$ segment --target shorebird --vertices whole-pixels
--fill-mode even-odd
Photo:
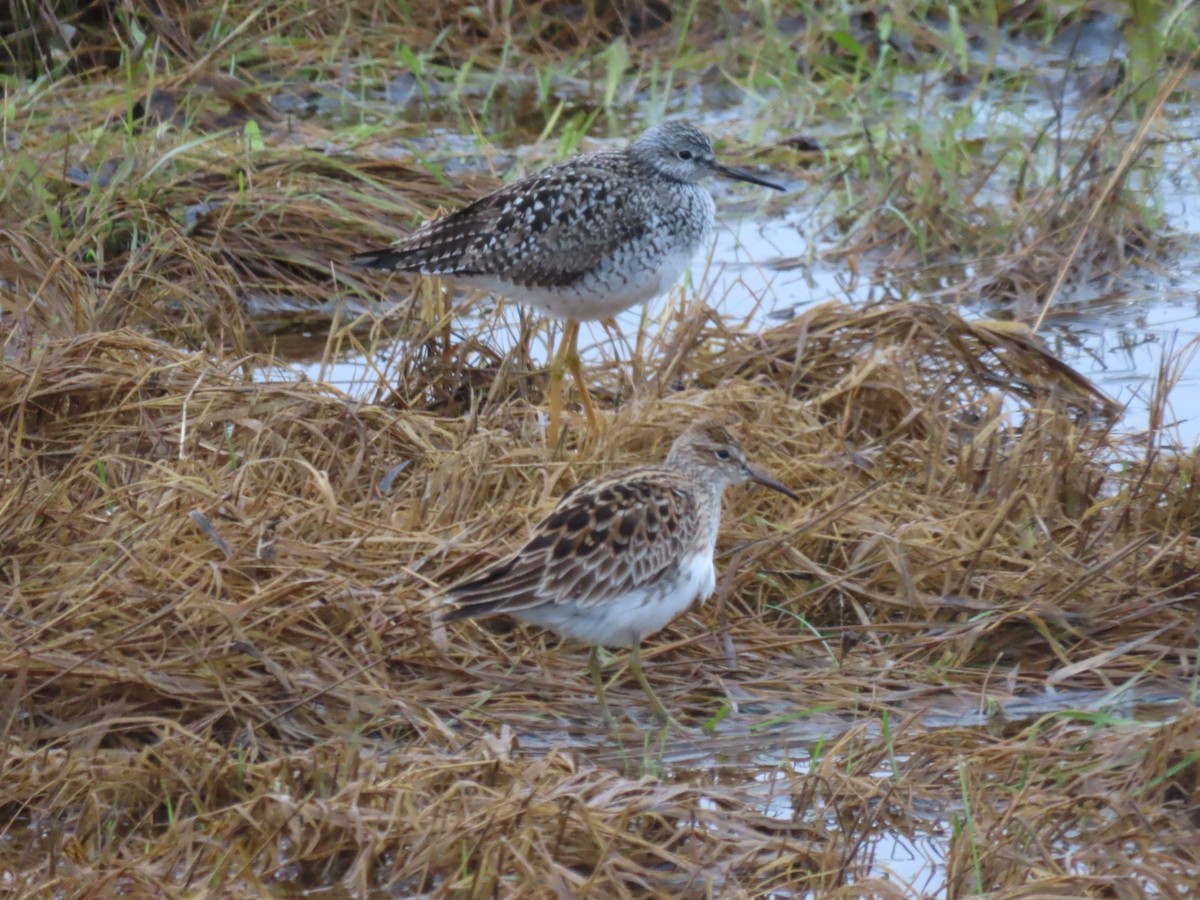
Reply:
[[[687,428],[674,441],[663,464],[632,467],[576,486],[562,496],[553,511],[535,526],[527,542],[512,555],[446,592],[456,606],[442,617],[446,622],[505,614],[590,646],[589,666],[604,719],[612,724],[603,686],[598,647],[629,647],[631,669],[661,722],[671,721],[669,714],[648,683],[641,666],[640,645],[644,636],[657,632],[699,600],[703,602],[715,590],[714,550],[719,527],[722,493],[729,486],[752,481],[799,500],[792,490],[749,464],[740,443],[722,424],[706,419]]]
[[[566,322],[559,349],[550,364],[549,445],[557,447],[563,375],[569,368],[579,387],[582,406],[592,431],[597,425],[577,348],[579,321],[610,319],[621,311],[662,294],[677,282],[699,249],[707,249],[714,231],[715,209],[711,194],[699,182],[713,174],[782,191],[783,187],[750,172],[717,162],[710,138],[691,124],[675,121],[652,126],[626,148],[582,154],[529,175],[444,216],[430,221],[394,246],[357,254],[352,259],[354,266],[451,277],[465,285],[528,304]]]

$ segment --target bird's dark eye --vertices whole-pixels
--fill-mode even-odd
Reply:
[[[677,155],[680,160],[689,161],[693,159],[693,152],[688,149],[678,150]]]
[[[725,449],[720,449],[715,452],[715,456],[720,460],[725,461],[730,459],[731,455],[729,451]]]

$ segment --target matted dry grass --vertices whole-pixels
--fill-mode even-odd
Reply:
[[[1120,110],[1097,97],[1102,127],[1063,144],[1068,175],[996,206],[978,196],[988,165],[959,166],[962,136],[884,117],[894,136],[864,168],[861,122],[883,112],[847,98],[892,98],[841,39],[847,18],[832,5],[784,36],[756,27],[763,8],[701,2],[686,18],[655,2],[584,3],[573,18],[558,4],[401,3],[329,4],[184,3],[39,5],[7,52],[14,68],[55,70],[6,94],[0,230],[0,698],[0,891],[18,896],[254,896],[326,889],[358,896],[737,896],[910,897],[922,889],[888,873],[887,841],[932,841],[947,896],[1195,896],[1200,873],[1197,455],[1168,449],[1165,368],[1147,435],[1114,437],[1111,404],[1018,325],[973,321],[925,302],[854,309],[831,303],[765,333],[742,333],[701,307],[678,311],[641,357],[590,373],[605,409],[603,430],[547,453],[529,319],[512,354],[503,354],[487,328],[456,321],[435,289],[376,313],[381,281],[336,262],[554,152],[548,142],[506,159],[549,122],[563,136],[609,87],[639,98],[723,72],[739,92],[787,97],[784,69],[822,88],[763,120],[782,136],[799,127],[808,103],[851,124],[801,153],[803,133],[771,149],[724,131],[723,155],[784,168],[798,185],[845,192],[847,265],[868,249],[901,267],[982,257],[951,295],[1038,297],[1077,268],[1115,271],[1168,245],[1135,165],[1158,144],[1159,107],[1126,142]],[[439,588],[503,554],[566,487],[604,470],[661,455],[684,421],[702,413],[737,419],[756,460],[803,495],[800,505],[764,491],[728,494],[716,599],[647,642],[647,671],[689,734],[659,734],[618,653],[607,667],[620,730],[599,730],[583,651],[501,623],[436,627]],[[378,382],[352,397],[326,385],[279,376],[260,314],[332,333],[326,352],[359,345],[378,367]],[[935,71],[951,48],[941,19],[919,6],[886,17],[911,72]],[[408,137],[418,153],[441,115],[463,134],[488,134],[465,172],[388,160]],[[436,99],[402,122],[382,92],[400,73]],[[875,13],[854,9],[849,26],[872,48]],[[1038,147],[989,135],[1038,172]],[[632,65],[587,48],[617,34]],[[56,63],[57,13],[79,28]],[[1063,10],[1020,3],[1021,15],[1057,23]],[[396,62],[397,46],[420,49],[424,73]],[[990,16],[963,19],[969,38],[995,28]],[[567,75],[566,102],[539,86]],[[470,66],[494,78],[458,82]]]
[[[1196,672],[1197,459],[1116,440],[1084,412],[1104,407],[1093,390],[1015,327],[970,323],[933,306],[905,305],[856,311],[829,305],[764,334],[741,335],[696,316],[674,323],[642,389],[561,461],[546,452],[534,387],[526,399],[472,404],[466,417],[361,403],[317,382],[253,382],[245,372],[264,360],[216,361],[126,329],[52,339],[5,363],[0,381],[3,452],[0,514],[5,742],[1,871],[22,893],[248,894],[338,883],[360,894],[379,886],[397,894],[742,895],[817,889],[830,896],[905,896],[869,867],[876,836],[927,830],[921,809],[962,820],[947,842],[951,893],[1128,890],[1137,885],[1177,897],[1196,875],[1196,710],[1142,726],[1122,716],[1051,716],[999,730],[924,728],[921,716],[944,705],[995,705],[1040,690],[1184,685]],[[438,588],[502,553],[566,486],[610,467],[660,455],[683,421],[702,412],[739,419],[755,458],[803,495],[802,505],[765,492],[733,491],[727,499],[719,598],[648,642],[648,671],[662,699],[696,730],[661,747],[641,695],[614,657],[611,697],[628,718],[613,736],[598,729],[582,652],[519,629],[434,626]],[[747,773],[766,764],[782,800],[702,775],[709,755],[751,754]],[[799,768],[784,761],[812,744],[791,726],[817,711],[833,723],[818,758]]]

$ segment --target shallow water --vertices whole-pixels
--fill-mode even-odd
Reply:
[[[1166,362],[1179,367],[1180,375],[1169,400],[1179,447],[1189,448],[1200,439],[1200,329],[1200,230],[1181,240],[1188,249],[1158,273],[1139,271],[1139,284],[1093,291],[1073,290],[1058,299],[1039,332],[1056,354],[1126,408],[1119,430],[1136,433],[1146,430],[1155,379]],[[920,297],[921,291],[893,273],[885,282],[861,264],[857,279],[851,279],[842,269],[821,259],[818,245],[813,265],[780,267],[777,262],[810,252],[802,235],[801,214],[761,220],[752,217],[738,218],[724,212],[711,257],[694,265],[693,276],[701,279],[694,290],[707,298],[710,305],[728,319],[757,328],[782,320],[829,299],[860,305],[892,296]],[[341,357],[323,369],[319,362],[296,361],[295,368],[309,378],[323,380],[355,396],[375,388],[374,369],[361,357],[352,354]],[[653,337],[664,299],[627,311],[617,317],[623,336],[633,342],[641,326]],[[1176,213],[1172,221],[1200,223],[1200,193],[1175,197]],[[508,327],[492,333],[495,345],[506,350],[516,334],[517,310],[507,305],[502,314]],[[297,343],[298,355],[321,354],[325,337],[315,332]],[[581,330],[581,348],[608,341],[603,329],[589,322]],[[1006,312],[980,303],[962,310],[967,317],[993,318]],[[473,316],[471,308],[462,309],[464,328]]]
[[[1009,697],[981,708],[980,698],[932,688],[911,692],[921,696],[920,703],[898,703],[889,717],[870,715],[856,717],[828,712],[794,710],[786,699],[775,703],[759,700],[724,720],[712,735],[696,731],[694,738],[667,732],[656,746],[655,762],[665,778],[710,787],[714,802],[729,796],[754,807],[764,815],[786,822],[802,821],[840,835],[844,826],[819,800],[809,807],[797,807],[798,788],[826,747],[853,729],[863,740],[877,739],[886,727],[891,733],[973,729],[991,734],[1015,733],[1043,719],[1064,716],[1078,720],[1081,734],[1098,721],[1109,727],[1147,727],[1170,721],[1184,705],[1182,685],[1141,686],[1104,691],[1048,690]],[[947,897],[945,864],[956,817],[964,813],[960,798],[952,791],[933,798],[919,793],[906,799],[903,827],[870,827],[853,860],[846,861],[862,877],[883,877],[905,887],[917,897]],[[518,735],[523,752],[534,754],[569,745],[595,764],[616,768],[644,765],[646,732],[623,731],[615,744],[609,732],[597,729],[586,732],[553,730]],[[904,786],[911,760],[898,754],[869,774],[884,792],[889,785]],[[761,727],[775,719],[780,724]]]
[[[1179,378],[1170,398],[1167,441],[1187,450],[1200,441],[1200,284],[1200,179],[1185,154],[1175,148],[1164,151],[1158,200],[1159,228],[1174,235],[1172,257],[1130,267],[1118,278],[1083,279],[1057,296],[1038,331],[1057,355],[1126,407],[1117,431],[1137,434],[1148,428],[1154,383],[1164,365],[1177,365]],[[951,286],[951,272],[941,284],[922,271],[884,271],[873,259],[855,259],[855,276],[836,254],[814,192],[797,182],[783,205],[755,187],[715,185],[720,226],[710,259],[695,263],[685,297],[703,296],[723,317],[761,329],[830,299],[858,305],[889,299],[951,300],[925,292]],[[795,808],[794,788],[827,743],[855,728],[866,738],[878,736],[885,723],[879,718],[854,718],[756,698],[705,735],[668,737],[655,757],[661,776],[712,787],[713,794],[753,803],[765,815],[783,820],[805,817],[835,831],[840,825],[829,810]],[[1125,691],[1048,691],[1012,697],[981,710],[979,697],[931,689],[895,703],[891,725],[931,733],[950,729],[1003,730],[1058,714],[1089,714],[1101,713],[1130,723],[1168,721],[1182,702],[1179,686],[1142,687]],[[856,853],[856,872],[888,878],[919,897],[947,897],[946,860],[959,804],[952,790],[937,800],[911,804],[906,828],[876,827]],[[625,747],[597,729],[548,726],[544,730],[520,735],[521,751],[532,755],[566,746],[598,765],[624,769],[645,759],[641,733]],[[294,369],[360,397],[375,389],[375,367],[353,354],[321,365],[324,335],[318,330],[296,343]],[[1099,67],[1112,58],[1112,29],[1103,23],[1072,46],[1032,53],[1015,44],[997,58],[996,66],[1068,68],[1064,60],[1093,55]],[[1055,110],[1045,94],[1033,94],[1017,116],[1008,97],[1000,105],[984,96],[965,99],[984,128],[1010,128],[1032,135]],[[670,297],[618,317],[623,336],[632,343],[641,329],[653,337],[663,304],[678,302],[680,287]],[[712,111],[693,96],[671,115],[687,114],[717,131],[752,114],[739,106]],[[1035,320],[1040,310],[1021,310],[974,301],[960,306],[967,317]],[[490,341],[501,350],[511,345],[516,333],[517,310],[509,305]],[[909,759],[895,758],[871,776],[881,782],[902,782]],[[582,347],[608,340],[601,327],[584,325]],[[1082,74],[1060,96],[1082,101],[1088,86]],[[463,326],[484,322],[476,307],[462,309]],[[943,92],[931,101],[953,107],[957,100]],[[1195,132],[1180,109],[1177,130]],[[458,144],[468,156],[473,143],[465,139]]]
[[[1154,147],[1159,169],[1130,183],[1150,195],[1156,233],[1173,236],[1170,257],[1132,264],[1117,278],[1084,272],[1058,295],[1038,329],[1055,353],[1127,408],[1120,430],[1138,433],[1147,428],[1153,383],[1165,361],[1176,360],[1180,376],[1171,398],[1175,440],[1185,449],[1200,441],[1200,354],[1193,352],[1200,343],[1200,172],[1187,141],[1170,137],[1200,133],[1200,118],[1186,102],[1169,109],[1170,135]],[[830,299],[856,304],[891,298],[960,302],[962,297],[928,296],[970,273],[945,271],[940,280],[921,270],[883,270],[874,259],[854,258],[855,274],[835,252],[841,238],[829,182],[798,179],[784,196],[748,185],[713,182],[720,226],[711,258],[695,262],[688,297],[699,294],[725,316],[758,328]],[[1010,144],[1029,147],[1043,139],[1081,145],[1100,127],[1096,105],[1126,56],[1121,16],[1100,12],[1064,27],[1051,44],[1020,37],[970,40],[966,49],[974,66],[994,77],[984,86],[928,73],[897,74],[880,109],[924,123],[935,137],[948,129],[962,140],[979,142],[981,167]],[[504,123],[486,160],[475,137],[456,132],[471,126],[435,79],[420,86],[410,74],[400,74],[381,88],[353,91],[354,104],[340,84],[309,112],[334,126],[398,119],[423,122],[423,133],[393,151],[399,157],[436,159],[450,180],[467,168],[504,172],[521,160],[521,135],[534,139],[546,124],[546,110],[558,104],[559,123],[594,112],[594,86],[578,78],[561,77],[541,86],[519,69],[502,78],[467,79],[458,89],[463,99],[487,104]],[[745,95],[723,78],[715,77],[677,86],[669,101],[631,88],[621,94],[626,103],[595,120],[592,145],[617,146],[621,141],[602,135],[606,128],[636,133],[645,123],[664,116],[689,118],[712,132],[770,142],[794,135],[795,98]],[[309,361],[324,348],[319,328],[296,346],[298,369],[357,395],[374,386],[366,361],[348,355],[324,370]],[[856,139],[865,125],[849,116],[846,121],[805,122],[802,136],[817,141]],[[1019,318],[1032,324],[1041,311],[961,301],[963,314],[983,318]],[[998,165],[981,194],[1003,211],[1010,202],[1012,170]],[[645,311],[632,309],[619,318],[622,332],[631,342],[641,325],[653,334],[662,299]],[[1033,185],[1065,176],[1065,156],[1040,152]],[[599,327],[584,328],[580,346],[608,339]],[[517,333],[511,328],[494,336],[499,350]],[[1115,134],[1133,134],[1133,123],[1117,122]],[[516,322],[516,311],[509,308],[505,322]]]
[[[694,739],[670,735],[655,751],[654,767],[661,777],[711,787],[714,799],[730,795],[781,821],[800,819],[839,835],[843,826],[832,809],[795,807],[796,789],[826,745],[855,728],[866,739],[877,738],[884,726],[928,733],[966,729],[992,733],[1016,729],[1047,716],[1081,714],[1080,729],[1089,727],[1088,715],[1099,714],[1128,724],[1169,721],[1183,701],[1179,686],[1140,687],[1125,691],[1047,691],[1008,698],[983,710],[979,698],[930,688],[895,704],[890,726],[878,717],[853,718],[818,709],[796,711],[788,700],[747,702],[709,733],[696,731]],[[1126,408],[1117,430],[1136,434],[1147,429],[1155,379],[1164,364],[1178,365],[1180,378],[1171,395],[1165,440],[1187,450],[1200,439],[1200,324],[1200,182],[1183,160],[1175,157],[1161,205],[1164,227],[1176,234],[1176,256],[1153,266],[1131,267],[1121,279],[1067,288],[1055,301],[1039,331],[1054,352]],[[644,309],[628,310],[617,319],[626,341],[635,342],[640,328],[653,337],[663,305],[700,294],[726,319],[753,329],[767,327],[830,299],[858,305],[889,299],[922,297],[931,280],[925,272],[882,272],[868,259],[857,259],[854,277],[827,252],[836,244],[814,240],[816,213],[800,197],[780,214],[758,212],[762,190],[715,185],[720,225],[711,257],[694,264],[691,283]],[[915,897],[948,897],[946,860],[962,802],[952,790],[933,800],[920,796],[906,806],[904,825],[871,827],[850,863],[859,877],[884,877]],[[649,731],[623,735],[614,745],[612,734],[593,728],[548,726],[542,731],[519,735],[522,752],[533,755],[568,746],[595,764],[641,773]],[[311,378],[323,378],[351,394],[363,394],[375,386],[373,370],[362,359],[348,355],[322,370],[318,363],[296,363]],[[1016,313],[1030,322],[1038,313],[976,303],[960,307],[967,317],[1006,318]],[[908,759],[898,756],[870,775],[883,786],[904,783]],[[516,333],[516,309],[502,308],[504,326],[490,335],[496,347],[510,347]],[[609,340],[600,326],[583,326],[581,347]],[[462,309],[463,325],[484,321],[470,308]]]
[[[1161,232],[1173,235],[1173,255],[1167,259],[1129,267],[1119,278],[1082,278],[1059,293],[1040,326],[1040,333],[1057,355],[1127,408],[1120,430],[1138,433],[1147,428],[1154,381],[1166,361],[1178,367],[1179,378],[1170,400],[1177,445],[1189,449],[1200,437],[1200,321],[1200,172],[1177,147],[1163,153],[1160,187],[1156,193]],[[839,259],[818,205],[825,194],[796,181],[782,200],[761,188],[720,182],[711,185],[718,202],[719,229],[710,257],[694,262],[690,286],[677,287],[670,297],[623,313],[618,319],[625,340],[634,341],[641,327],[651,336],[657,333],[656,320],[666,302],[699,295],[726,318],[756,328],[793,316],[818,303],[835,300],[858,305],[886,299],[946,299],[928,292],[943,286],[926,271],[883,271],[871,258],[855,258],[854,273]],[[290,337],[297,370],[335,385],[355,396],[374,388],[373,368],[353,354],[341,357],[325,368],[310,361],[324,350],[324,329]],[[1033,324],[1040,311],[970,302],[959,307],[967,317],[1008,318],[1015,315]],[[504,351],[515,340],[517,312],[510,304],[503,311],[504,327],[490,335],[495,346]],[[1053,110],[1037,96],[1029,102],[1028,117],[1010,127],[1037,128]],[[599,325],[584,325],[581,348],[609,340]],[[1011,115],[1006,99],[1002,114],[973,99],[979,116],[999,121]],[[461,325],[478,324],[478,306],[463,306]],[[719,128],[729,111],[701,116],[709,127]],[[468,147],[467,139],[442,145]]]

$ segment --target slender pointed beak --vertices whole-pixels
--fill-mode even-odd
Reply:
[[[800,496],[786,486],[759,470],[748,466],[747,471],[752,481],[758,484],[782,493],[790,498],[794,500],[800,500]]]
[[[786,191],[785,187],[762,178],[755,174],[745,170],[717,162],[714,166],[715,173],[724,177],[759,185],[779,191]]]

